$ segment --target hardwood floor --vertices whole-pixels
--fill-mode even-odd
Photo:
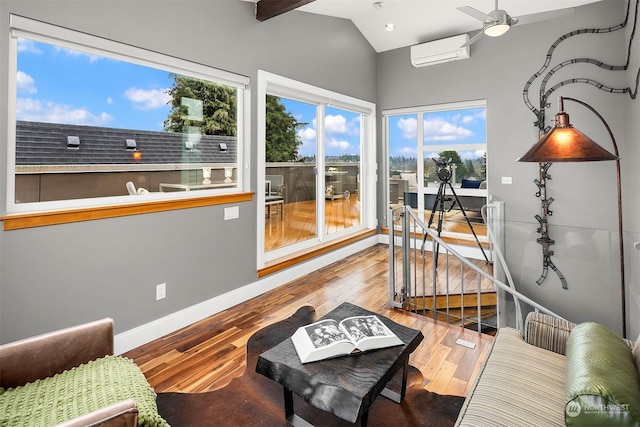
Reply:
[[[316,234],[316,206],[315,201],[301,201],[284,204],[281,212],[273,206],[267,207],[265,222],[265,248],[266,252],[314,238]],[[325,229],[328,234],[340,231],[360,224],[360,203],[354,194],[348,199],[325,200]],[[476,245],[470,228],[460,211],[455,209],[444,215],[442,230],[446,241],[458,244]],[[479,212],[468,212],[467,216],[472,223],[473,230],[481,238],[486,238],[487,232]],[[427,209],[424,213],[424,222],[428,223],[431,211]],[[437,230],[438,215],[436,215],[432,224],[432,229]]]
[[[265,217],[265,251],[269,251],[311,239],[316,236],[316,206],[315,201],[302,201],[284,204],[282,218],[275,208]],[[348,199],[325,200],[325,233],[331,234],[360,224],[360,203],[354,195]]]
[[[218,389],[253,366],[245,367],[245,346],[250,336],[263,327],[288,317],[304,304],[314,306],[318,317],[324,315],[344,301],[350,302],[388,317],[401,324],[421,330],[425,338],[411,356],[410,363],[423,372],[425,389],[438,393],[465,396],[489,350],[493,337],[442,323],[425,317],[389,307],[388,272],[388,246],[380,244],[360,252],[264,294],[124,354],[136,362],[157,392],[170,391],[194,392]],[[474,343],[476,347],[471,349],[455,343],[458,338]]]

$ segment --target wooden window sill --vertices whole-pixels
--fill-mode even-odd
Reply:
[[[19,214],[11,214],[0,217],[5,231],[86,221],[168,211],[216,205],[251,201],[255,193],[251,192],[239,193],[167,200],[149,201],[121,205],[54,211]]]
[[[346,246],[360,240],[376,235],[378,231],[374,229],[370,229],[359,232],[342,239],[324,244],[307,251],[297,253],[287,257],[269,262],[265,267],[257,271],[257,276],[260,278],[295,265],[321,255]]]

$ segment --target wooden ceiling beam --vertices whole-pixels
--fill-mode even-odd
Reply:
[[[257,1],[256,16],[257,21],[264,21],[302,6],[315,1],[313,0],[261,0]]]

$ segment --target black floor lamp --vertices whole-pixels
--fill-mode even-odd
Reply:
[[[561,162],[572,162],[616,160],[618,211],[618,221],[621,283],[622,325],[623,335],[626,339],[626,306],[623,231],[621,179],[620,162],[618,148],[615,138],[609,126],[600,113],[588,104],[580,100],[568,97],[559,97],[559,111],[555,117],[555,126],[547,133],[526,153],[517,160],[521,162],[535,162],[541,164],[541,181],[543,181],[550,163]],[[608,132],[613,144],[615,155],[609,152],[571,125],[568,114],[564,112],[564,101],[572,101],[584,106],[598,117],[604,125]],[[543,252],[546,264],[550,257],[548,246],[554,242],[547,236],[546,217],[548,206],[552,200],[546,199],[546,193],[543,197],[542,217],[536,217],[541,225],[541,236],[537,241],[543,245]],[[567,282],[563,281],[563,285],[565,288]]]

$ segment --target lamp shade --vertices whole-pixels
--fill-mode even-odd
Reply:
[[[545,269],[538,283],[545,278],[548,265],[554,270],[565,284],[564,278],[549,259],[553,252],[549,250],[549,245],[554,242],[548,237],[547,217],[550,213],[547,208],[554,199],[547,197],[545,179],[550,178],[547,171],[553,162],[572,162],[593,161],[616,160],[619,249],[620,267],[620,286],[622,325],[623,337],[626,337],[626,306],[624,254],[624,237],[620,163],[618,147],[612,130],[602,115],[590,105],[578,99],[567,97],[559,97],[558,112],[555,117],[555,126],[547,133],[522,156],[517,161],[539,163],[540,179],[535,181],[539,189],[536,196],[542,198],[542,206],[541,215],[535,216],[542,226],[537,230],[542,236],[536,240],[543,245],[543,264]],[[615,155],[601,147],[587,136],[573,127],[570,123],[568,114],[564,112],[564,100],[582,105],[594,114],[602,123],[610,136]]]
[[[570,162],[615,160],[619,158],[599,145],[586,135],[573,127],[569,122],[569,118],[566,113],[561,112],[556,115],[556,125],[547,133],[521,157],[516,161],[523,162],[536,162],[540,163],[553,162]]]

